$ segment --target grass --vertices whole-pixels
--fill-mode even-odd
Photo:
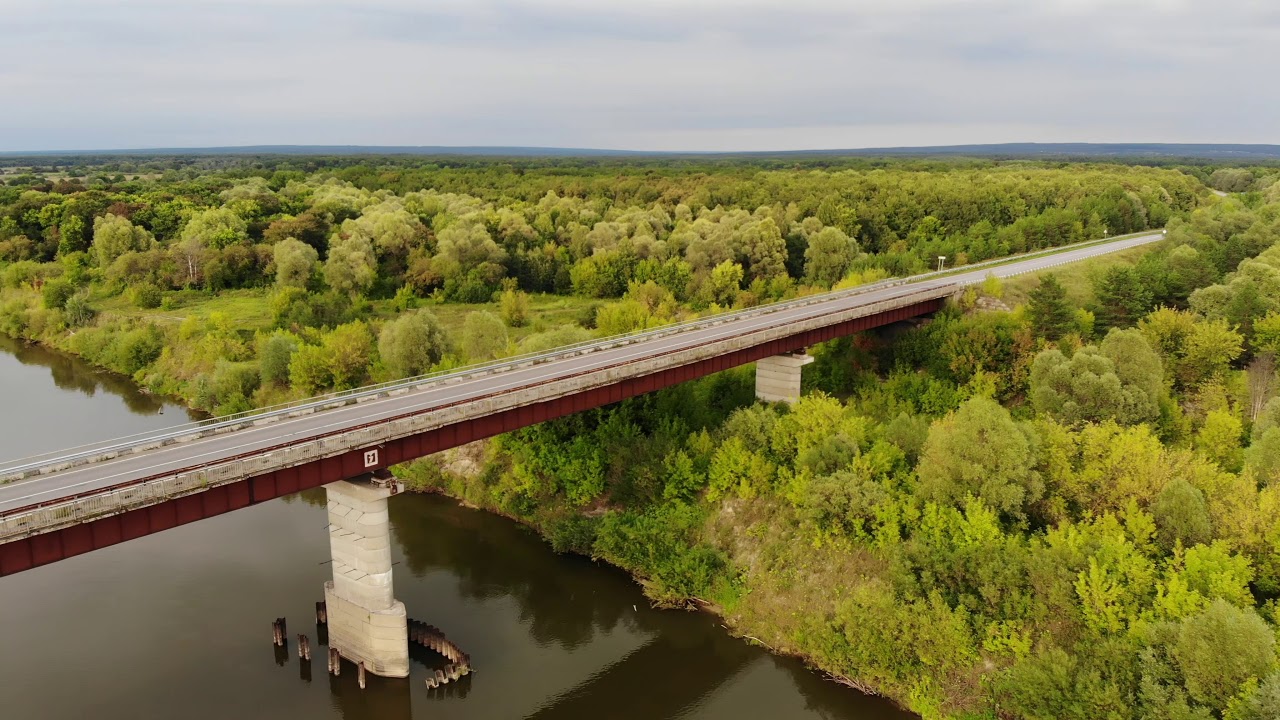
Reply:
[[[94,305],[109,316],[143,319],[161,324],[177,324],[193,316],[204,320],[214,313],[222,313],[229,317],[237,328],[245,331],[268,330],[274,327],[270,305],[272,290],[268,288],[222,290],[216,294],[198,291],[184,291],[167,293],[172,309],[142,309],[133,304],[127,294],[94,297]],[[588,308],[602,301],[587,298],[541,294],[530,294],[529,323],[521,328],[509,328],[510,339],[518,341],[536,332],[577,322]],[[439,303],[425,299],[419,306],[434,312],[449,333],[460,333],[466,316],[477,311],[499,312],[498,303]],[[390,300],[377,300],[372,303],[374,316],[388,320],[398,314]]]
[[[1004,301],[1011,306],[1025,304],[1030,291],[1039,285],[1040,277],[1049,272],[1056,275],[1066,290],[1069,301],[1077,307],[1083,307],[1095,300],[1093,290],[1093,280],[1112,267],[1131,267],[1160,243],[1152,243],[1071,263],[1035,273],[1030,273],[1003,280]]]
[[[183,291],[168,294],[173,300],[173,309],[140,309],[129,300],[128,293],[94,300],[95,304],[104,312],[115,316],[146,319],[163,324],[178,324],[191,315],[204,320],[214,313],[222,313],[231,319],[237,328],[247,330],[269,329],[272,325],[270,306],[270,291],[265,289],[222,290],[216,295],[207,292]]]

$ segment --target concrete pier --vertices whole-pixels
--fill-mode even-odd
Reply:
[[[408,677],[409,669],[407,616],[405,606],[394,598],[393,590],[387,498],[403,489],[392,479],[385,487],[366,480],[338,481],[326,486],[333,578],[324,588],[330,646],[353,663],[361,663],[372,673],[386,677]]]
[[[756,361],[756,395],[758,399],[770,402],[786,402],[790,404],[795,402],[800,398],[802,367],[812,362],[814,358],[804,353],[796,353],[772,356]]]

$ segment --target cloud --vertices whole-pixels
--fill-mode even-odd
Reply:
[[[538,145],[640,149],[743,150],[1037,140],[1275,142],[1280,98],[1266,91],[1262,72],[1280,59],[1280,12],[1263,2],[1224,0],[1210,6],[1181,0],[916,0],[851,1],[657,0],[615,3],[581,0],[433,0],[219,0],[94,2],[0,1],[0,91],[10,109],[0,115],[0,150],[258,144]]]

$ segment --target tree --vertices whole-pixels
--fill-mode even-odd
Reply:
[[[858,253],[857,243],[838,228],[828,226],[811,236],[805,251],[805,275],[808,282],[829,287],[842,279],[849,270]]]
[[[1245,414],[1247,420],[1256,423],[1267,403],[1272,397],[1278,385],[1276,358],[1274,354],[1267,352],[1260,352],[1253,359],[1246,368],[1246,383],[1248,395],[1248,402]]]
[[[1026,505],[1039,499],[1043,492],[1043,483],[1034,468],[1035,459],[1028,433],[1013,420],[1007,410],[990,398],[976,397],[965,402],[957,411],[934,423],[925,444],[918,467],[921,495],[947,505],[962,506],[965,498],[971,495],[980,499],[992,509],[1015,517],[1021,516]]]
[[[1075,324],[1074,311],[1067,300],[1066,291],[1053,273],[1043,276],[1038,286],[1028,294],[1028,315],[1031,321],[1033,331],[1039,336],[1052,340],[1057,340],[1074,329]]]
[[[1125,409],[1130,417],[1151,413],[1151,405],[1158,405],[1165,394],[1165,366],[1158,353],[1136,327],[1123,331],[1111,330],[1097,348],[1115,365],[1116,373],[1124,387],[1138,394],[1125,399]]]
[[[432,366],[440,362],[448,348],[448,339],[437,318],[427,310],[419,310],[403,314],[384,326],[379,336],[378,347],[382,360],[397,376],[404,377],[420,375],[430,370]]]
[[[1179,477],[1169,481],[1151,506],[1151,511],[1157,526],[1157,538],[1164,549],[1171,550],[1179,541],[1184,548],[1210,541],[1213,537],[1211,521],[1203,493],[1184,478]]]
[[[247,222],[235,212],[225,208],[210,208],[194,214],[183,229],[181,236],[182,240],[192,242],[207,248],[221,249],[247,240]]]
[[[1253,327],[1254,334],[1253,345],[1259,353],[1269,353],[1276,356],[1280,356],[1280,312],[1271,311],[1263,317],[1255,321]]]
[[[506,260],[506,253],[496,244],[483,224],[475,220],[465,219],[456,221],[441,231],[438,236],[436,261],[438,273],[446,277],[462,278],[474,269],[480,269],[494,281],[502,272],[501,264]]]
[[[462,343],[463,351],[472,362],[480,362],[493,359],[504,353],[508,342],[506,328],[501,319],[492,313],[484,311],[474,311],[469,313],[464,321],[462,332]]]
[[[276,332],[263,344],[259,356],[259,370],[262,384],[283,384],[288,382],[292,358],[299,346],[297,339],[292,333],[282,332]]]
[[[503,321],[509,326],[514,328],[523,327],[529,323],[529,310],[530,306],[528,294],[514,287],[509,287],[504,290],[499,299],[500,311]]]
[[[344,389],[358,386],[366,380],[372,357],[373,337],[367,325],[359,320],[339,326],[324,336],[322,344],[328,356],[330,374],[335,388]]]
[[[1244,459],[1246,467],[1251,468],[1260,482],[1265,485],[1280,482],[1280,427],[1270,427],[1258,437],[1245,452]]]
[[[353,295],[357,295],[366,291],[372,286],[376,276],[376,260],[371,242],[365,234],[340,234],[330,242],[329,256],[325,262],[324,275],[326,283],[333,289]]]
[[[1224,319],[1206,320],[1191,312],[1160,308],[1143,319],[1139,327],[1150,343],[1162,356],[1177,387],[1194,388],[1226,373],[1232,363],[1243,351],[1243,337],[1229,326]]]
[[[1066,423],[1096,422],[1112,419],[1125,425],[1153,421],[1159,417],[1161,400],[1164,394],[1162,365],[1159,357],[1137,329],[1122,331],[1112,329],[1099,348],[1086,346],[1076,351],[1069,361],[1061,351],[1052,349],[1041,352],[1032,364],[1030,384],[1032,402],[1038,412],[1049,414]]]
[[[1252,609],[1238,608],[1219,598],[1200,613],[1184,620],[1179,629],[1174,651],[1174,655],[1184,676],[1187,689],[1192,698],[1218,710],[1224,709],[1249,681],[1265,677],[1271,670],[1276,658],[1274,633],[1264,620]]]
[[[278,287],[291,287],[306,288],[310,281],[319,257],[317,252],[313,247],[293,238],[288,238],[275,245],[273,249],[274,260],[276,268],[276,281]]]
[[[347,235],[358,234],[365,236],[381,255],[406,256],[410,249],[423,241],[426,231],[419,219],[404,208],[398,200],[393,198],[378,204],[366,207],[359,218],[345,221],[341,224],[340,232]]]
[[[329,352],[322,346],[308,344],[300,347],[291,356],[289,366],[289,377],[291,386],[309,396],[316,394],[332,385],[332,377]]]
[[[712,301],[723,306],[730,306],[736,300],[744,274],[742,267],[736,263],[727,260],[714,267],[711,271],[708,286]]]
[[[1243,459],[1241,440],[1243,433],[1242,423],[1233,413],[1223,410],[1213,410],[1207,414],[1204,423],[1195,439],[1195,447],[1229,473],[1240,471]]]
[[[93,243],[93,251],[100,268],[106,268],[119,257],[129,252],[140,252],[150,250],[155,244],[153,237],[143,228],[134,226],[127,218],[109,213],[94,220]]]
[[[1100,329],[1132,326],[1151,308],[1151,292],[1144,286],[1141,276],[1131,267],[1111,267],[1094,286],[1098,305],[1095,311],[1095,316]]]
[[[1238,702],[1233,703],[1224,715],[1225,720],[1273,720],[1280,717],[1280,672],[1274,672],[1257,686],[1249,690],[1239,698]]]

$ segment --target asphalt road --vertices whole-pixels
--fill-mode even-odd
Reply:
[[[768,329],[933,288],[981,281],[989,274],[1006,277],[1044,269],[1153,242],[1162,236],[1159,232],[989,268],[890,287],[677,334],[440,387],[427,387],[407,394],[370,401],[164,447],[0,485],[0,517],[21,508],[195,466],[205,465],[260,449],[304,441],[347,428],[416,412],[426,412],[441,406],[501,392],[518,392],[521,388],[618,364],[636,361],[756,330]]]

